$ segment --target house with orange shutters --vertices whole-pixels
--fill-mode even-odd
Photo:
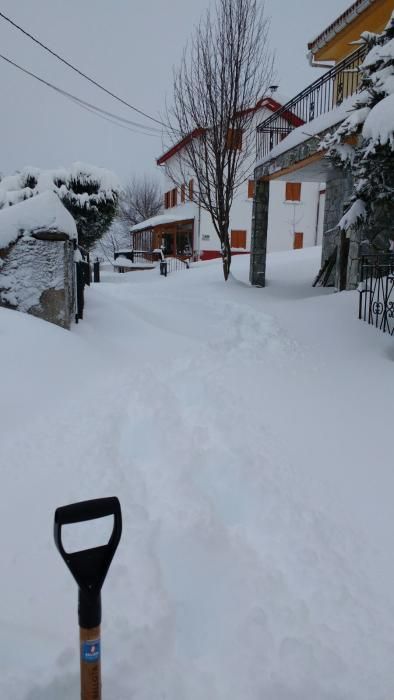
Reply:
[[[191,140],[200,136],[201,132],[197,129],[170,148],[156,160],[163,174],[163,213],[131,228],[132,244],[135,250],[151,250],[162,248],[167,256],[188,257],[198,260],[207,260],[220,257],[220,243],[209,214],[200,205],[196,194],[198,185],[193,172],[185,173],[184,165],[178,168],[178,164],[182,159],[182,152]],[[276,251],[321,244],[325,193],[319,183],[275,182],[272,186],[270,195],[272,204],[268,235],[268,250]],[[232,205],[230,217],[230,242],[233,255],[249,253],[251,242],[251,225],[255,183],[253,175],[255,160],[253,153],[250,162],[250,177],[237,192]],[[284,103],[273,89],[271,96],[261,99],[253,109],[254,113],[253,130],[262,119],[274,115]],[[243,133],[237,133],[229,140],[229,147],[243,149]],[[285,115],[286,127],[299,125],[301,121],[290,112]]]
[[[269,248],[271,212],[277,207],[272,195],[275,186],[309,187],[311,183],[324,183],[325,201],[322,229],[322,259],[316,282],[333,286],[339,290],[356,288],[359,281],[359,264],[360,246],[352,243],[348,232],[340,229],[338,225],[348,205],[353,186],[352,171],[336,167],[322,144],[350,114],[360,83],[359,69],[368,51],[367,43],[359,38],[365,32],[380,34],[387,25],[394,9],[394,0],[355,0],[345,11],[308,44],[309,60],[312,66],[326,67],[326,71],[298,95],[270,115],[264,115],[257,126],[257,160],[254,176],[256,184],[252,220],[250,281],[253,285],[264,286],[266,277],[266,254]],[[299,126],[287,119],[289,112],[300,120]],[[356,133],[349,137],[349,146],[358,142]]]

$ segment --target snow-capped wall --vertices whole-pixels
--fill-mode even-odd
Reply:
[[[46,192],[13,206],[8,206],[0,212],[0,306],[5,306],[34,315],[66,328],[70,327],[74,309],[74,247],[77,236],[76,226],[73,218],[65,208],[55,193]]]
[[[77,231],[74,219],[61,202],[59,198],[54,192],[47,191],[43,193],[14,205],[6,207],[0,210],[0,249],[5,248],[16,241],[21,235],[29,236],[40,231],[50,231],[65,234],[70,239],[77,239]]]

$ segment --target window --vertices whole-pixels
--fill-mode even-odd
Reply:
[[[231,247],[234,248],[246,248],[246,234],[247,234],[246,230],[231,230]]]
[[[170,192],[166,192],[164,195],[164,204],[166,209],[170,208],[171,204],[170,199]]]
[[[227,149],[238,150],[242,150],[242,142],[243,130],[238,128],[236,129],[228,129],[227,134],[226,143]]]
[[[253,199],[255,194],[255,181],[253,180],[249,180],[248,183],[248,197],[249,199]]]
[[[304,234],[301,232],[298,232],[294,233],[294,239],[293,248],[296,249],[302,249],[303,247],[303,238]]]
[[[185,201],[185,191],[186,189],[185,184],[182,184],[181,189],[181,202],[184,203]]]
[[[285,197],[286,201],[300,201],[301,199],[301,183],[293,182],[286,182],[286,193]]]
[[[192,201],[193,201],[194,191],[194,181],[192,178],[189,182],[189,200]]]
[[[171,192],[171,206],[173,207],[177,206],[177,188],[174,188]]]

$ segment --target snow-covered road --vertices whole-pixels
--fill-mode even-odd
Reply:
[[[103,283],[87,290],[86,319],[69,333],[27,316],[0,309],[1,479],[0,548],[3,566],[0,602],[0,698],[11,700],[73,700],[78,696],[76,616],[76,588],[52,542],[52,516],[57,505],[98,496],[119,495],[124,515],[124,535],[103,591],[103,696],[115,700],[302,700],[386,700],[394,691],[392,664],[394,649],[394,569],[390,560],[393,527],[391,429],[394,402],[393,341],[356,320],[357,294],[312,289],[310,283],[318,263],[319,250],[271,255],[267,289],[252,289],[247,285],[248,259],[242,256],[233,260],[233,278],[225,285],[216,261],[162,279],[154,272],[104,276]]]

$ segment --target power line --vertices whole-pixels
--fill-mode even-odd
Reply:
[[[78,74],[103,91],[121,103],[134,111],[159,124],[163,127],[168,128],[168,125],[136,107],[132,105],[114,93],[109,90],[92,78],[90,77],[43,43],[37,38],[19,25],[10,18],[0,11],[0,17],[1,17],[15,28],[33,41],[46,51],[59,60]]]
[[[129,127],[125,124],[120,123],[112,119],[105,116],[98,111],[85,105],[81,103],[79,99],[75,100],[73,98],[69,98],[74,102],[83,109],[106,121],[131,132],[136,134],[149,136],[153,137],[160,138],[159,134],[154,133],[150,133],[142,131],[138,131]]]
[[[48,87],[52,89],[87,110],[117,125],[139,134],[159,137],[159,130],[155,127],[151,127],[132,121],[101,108],[80,98],[48,81],[44,79],[13,61],[0,53],[0,58],[9,64]],[[138,131],[130,129],[128,125],[136,127],[139,129]]]

